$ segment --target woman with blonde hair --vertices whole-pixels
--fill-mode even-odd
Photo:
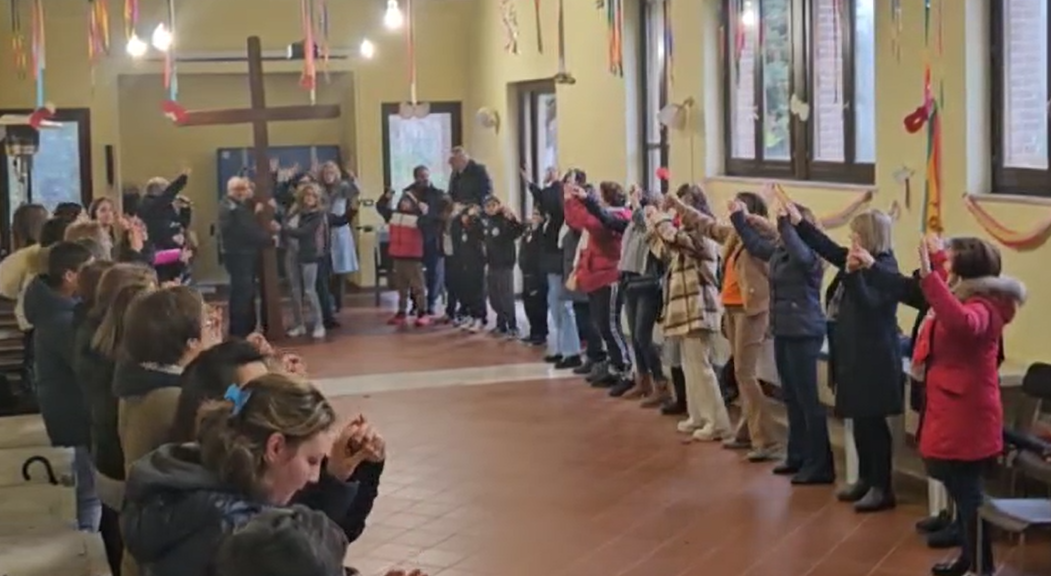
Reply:
[[[815,225],[803,218],[802,212],[791,202],[784,202],[786,213],[803,241],[839,270],[826,292],[826,313],[828,320],[829,362],[831,381],[835,389],[835,409],[840,416],[851,419],[859,464],[859,482],[848,486],[836,496],[842,501],[853,502],[857,512],[874,512],[893,508],[896,504],[892,483],[893,443],[887,417],[903,414],[903,381],[900,338],[896,315],[897,299],[894,293],[879,289],[873,283],[873,272],[862,267],[856,260],[848,258],[850,251],[831,240]],[[852,245],[869,253],[882,270],[898,273],[898,265],[892,248],[892,218],[879,210],[868,210],[850,220]]]
[[[359,264],[355,240],[350,225],[332,226],[330,233],[329,252],[326,262],[319,268],[318,289],[322,300],[322,304],[329,307],[328,315],[342,307],[342,297],[345,275],[358,272]],[[360,192],[353,174],[347,173],[346,178],[337,163],[330,161],[321,165],[318,176],[318,181],[324,192],[324,202],[330,214],[349,221],[353,219],[358,207]],[[328,320],[329,327],[335,327],[338,323],[331,316]]]
[[[65,233],[65,241],[81,243],[91,249],[95,260],[112,260],[113,240],[106,228],[100,222],[91,220],[74,221],[67,227]]]
[[[240,386],[230,385],[223,400],[208,402],[198,410],[197,443],[164,445],[135,463],[130,470],[122,519],[129,553],[154,576],[204,576],[209,573],[221,540],[235,528],[268,509],[287,506],[306,485],[318,482],[324,469],[356,467],[375,448],[367,427],[356,421],[340,428],[333,405],[311,384],[297,378],[270,373]],[[321,483],[317,488],[331,491],[332,500],[347,500],[343,483]],[[335,510],[325,510],[331,519]]]
[[[820,296],[824,271],[823,260],[800,239],[788,217],[787,208],[779,203],[776,223],[741,209],[731,214],[731,221],[746,251],[754,257],[769,263],[770,277],[770,324],[774,339],[774,355],[788,416],[788,438],[786,459],[773,470],[775,474],[792,476],[792,484],[826,484],[834,482],[835,472],[827,425],[827,415],[818,395],[817,364],[826,331],[826,323]],[[816,223],[815,215],[806,207],[794,205],[807,222]]]
[[[713,342],[717,336],[722,319],[717,277],[718,249],[716,244],[691,223],[706,205],[704,193],[699,187],[684,185],[677,194],[666,196],[666,206],[674,211],[664,211],[653,205],[644,208],[648,229],[652,231],[652,250],[666,262],[663,299],[664,309],[660,324],[664,337],[677,343],[684,374],[685,402],[688,418],[678,423],[678,429],[698,441],[711,441],[730,434],[730,420],[720,393],[718,381],[711,361]],[[682,220],[681,226],[675,225],[676,216]]]
[[[313,325],[310,333],[314,339],[323,339],[327,333],[324,324],[324,313],[317,289],[318,272],[321,260],[325,258],[325,248],[329,240],[329,216],[323,205],[319,186],[313,183],[305,183],[298,186],[295,193],[295,202],[282,227],[282,234],[286,241],[286,270],[291,287],[293,326],[287,336],[296,337],[307,334],[306,321],[308,314],[312,317]]]

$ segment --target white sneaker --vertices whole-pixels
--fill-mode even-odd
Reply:
[[[287,331],[287,336],[292,338],[299,337],[305,335],[306,331],[305,327],[303,325],[299,325]]]
[[[688,418],[677,423],[677,430],[681,433],[688,434],[692,433],[696,430],[702,428],[702,425],[694,422],[692,419]]]
[[[319,323],[313,330],[312,337],[317,340],[323,340],[326,336],[326,330],[324,326]]]
[[[693,431],[692,436],[694,440],[705,442],[710,442],[719,441],[731,435],[728,432],[717,430],[712,423],[707,423],[702,427]]]
[[[469,332],[474,333],[478,333],[485,329],[486,324],[485,321],[479,319],[474,321],[470,323],[468,328]]]

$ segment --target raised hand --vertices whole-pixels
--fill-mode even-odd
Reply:
[[[926,239],[920,242],[919,251],[919,258],[920,262],[919,271],[921,278],[924,278],[930,274],[932,270],[930,251]]]
[[[852,241],[848,256],[848,260],[852,260],[857,268],[870,268],[874,263],[874,257],[864,248],[860,244],[855,237]]]
[[[781,206],[785,211],[790,221],[793,225],[797,225],[801,223],[803,219],[802,215],[797,206],[789,200],[782,198]]]
[[[731,214],[740,212],[744,214],[744,215],[748,215],[749,213],[746,206],[743,202],[736,198],[734,198],[728,202],[728,209]]]

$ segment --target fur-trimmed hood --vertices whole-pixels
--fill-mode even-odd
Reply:
[[[959,280],[952,288],[954,294],[960,301],[966,301],[972,298],[981,298],[994,305],[1003,316],[1006,323],[1012,321],[1018,308],[1025,303],[1027,295],[1025,285],[1018,280],[1005,276],[989,276],[977,278]]]

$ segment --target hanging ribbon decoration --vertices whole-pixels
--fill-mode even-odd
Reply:
[[[125,33],[125,39],[129,41],[136,32],[136,27],[138,23],[139,11],[138,0],[124,0],[123,13],[124,11]]]
[[[328,0],[319,0],[319,18],[318,27],[321,38],[321,54],[324,72],[327,80],[329,60],[331,55],[330,34],[330,24]]]
[[[10,12],[12,43],[12,53],[14,57],[14,65],[19,79],[25,79],[28,74],[28,63],[29,59],[26,44],[26,37],[22,27],[19,6],[20,0],[10,0]]]
[[[42,0],[33,0],[32,7],[32,30],[31,37],[33,68],[33,72],[36,83],[36,106],[38,110],[45,107],[45,97],[46,43],[44,24],[44,12]]]
[[[501,0],[501,20],[504,30],[506,38],[504,48],[508,53],[516,55],[519,53],[519,30],[515,0]]]
[[[309,91],[311,104],[316,104],[316,68],[315,53],[316,45],[314,36],[313,5],[312,0],[301,0],[301,24],[304,37],[304,62],[300,82],[301,87]]]
[[[558,15],[557,19],[558,47],[558,71],[553,79],[556,84],[570,85],[575,84],[576,81],[572,74],[568,73],[566,58],[565,23],[564,4],[564,0],[558,0]]]
[[[175,19],[175,8],[174,4],[175,0],[168,0],[167,6],[168,10],[168,30],[172,40],[171,44],[165,52],[164,61],[164,86],[168,91],[168,98],[169,102],[177,102],[178,98],[177,59],[176,53],[177,33]]]
[[[971,195],[965,194],[964,199],[965,206],[983,229],[997,241],[1007,247],[1017,251],[1030,251],[1040,247],[1051,237],[1051,216],[1047,217],[1027,232],[1018,232],[1008,228],[998,221],[978,203],[978,199]]]
[[[536,37],[538,53],[543,54],[544,50],[541,17],[541,9],[540,4],[541,0],[533,0],[536,31]]]
[[[88,52],[91,69],[91,77],[93,87],[95,82],[95,69],[102,57],[109,54],[110,48],[109,18],[107,0],[89,0],[88,36]]]
[[[891,28],[892,46],[892,50],[896,59],[900,64],[902,52],[903,21],[902,16],[902,0],[891,0],[890,6],[891,8],[891,20],[892,24]]]
[[[609,71],[616,76],[623,77],[623,5],[622,0],[604,0],[604,4],[606,11],[608,33],[608,53]]]

